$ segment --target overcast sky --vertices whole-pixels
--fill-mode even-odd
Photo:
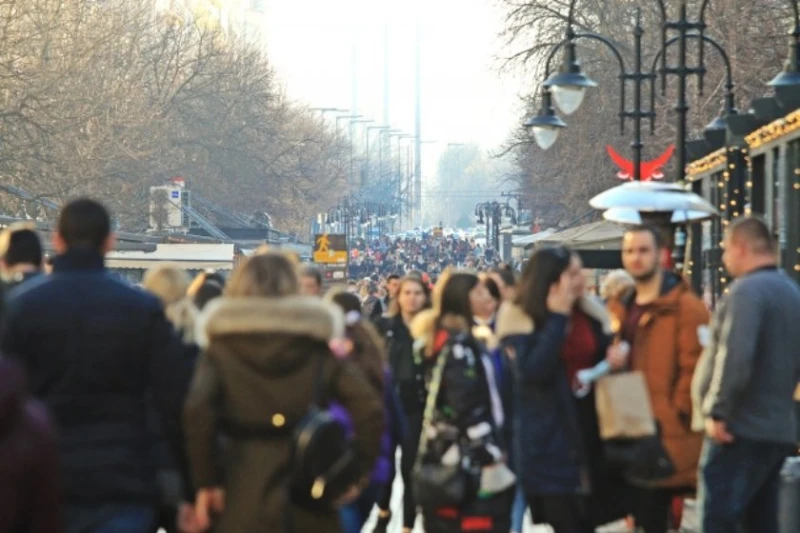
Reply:
[[[384,33],[389,30],[389,117],[392,126],[413,134],[414,128],[415,25],[420,21],[422,41],[422,138],[437,142],[424,148],[425,174],[434,172],[438,153],[449,143],[477,142],[484,150],[494,149],[502,143],[517,120],[519,84],[510,77],[498,75],[496,58],[504,52],[497,34],[502,30],[502,14],[491,0],[409,0],[404,2],[380,0],[267,0],[265,37],[268,52],[279,77],[291,98],[308,103],[312,107],[353,108],[354,66],[356,83],[355,91],[358,113],[382,123],[384,94]]]

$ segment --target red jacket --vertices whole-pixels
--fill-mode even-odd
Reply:
[[[59,478],[58,448],[54,428],[43,405],[27,397],[25,390],[25,382],[22,371],[8,359],[0,357],[0,503],[0,532],[57,533],[63,531],[62,518],[62,493]]]

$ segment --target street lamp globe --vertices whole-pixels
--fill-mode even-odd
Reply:
[[[562,128],[566,127],[566,123],[556,115],[551,102],[551,94],[550,89],[545,88],[542,94],[540,110],[536,116],[532,117],[525,122],[524,126],[532,131],[535,141],[540,148],[544,150],[548,149],[555,143]]]
[[[564,114],[569,115],[575,112],[583,102],[587,88],[596,87],[597,83],[586,76],[582,71],[579,61],[577,60],[574,42],[569,42],[566,46],[565,56],[559,72],[549,78],[546,83],[552,92],[557,106]]]
[[[571,85],[554,85],[551,89],[553,93],[554,100],[560,111],[567,115],[574,113],[579,108],[583,101],[585,96],[585,89],[583,86]]]

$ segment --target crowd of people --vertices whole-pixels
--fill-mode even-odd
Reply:
[[[212,272],[193,279],[169,264],[150,270],[139,287],[108,273],[103,257],[115,246],[108,211],[96,201],[81,198],[65,205],[57,224],[51,273],[44,263],[40,237],[32,226],[9,227],[0,238],[0,268],[5,279],[0,347],[0,532],[35,533],[310,532],[361,533],[371,513],[378,515],[373,533],[387,532],[393,523],[410,533],[421,517],[425,533],[521,533],[527,508],[534,523],[548,524],[558,533],[587,533],[622,517],[645,533],[665,533],[680,520],[675,498],[697,495],[701,533],[778,533],[778,472],[798,443],[794,396],[800,376],[800,288],[776,267],[776,246],[766,225],[756,217],[737,220],[726,229],[724,263],[736,280],[713,316],[686,282],[662,266],[660,229],[638,225],[625,231],[621,251],[624,269],[607,278],[601,299],[587,294],[580,256],[564,247],[537,250],[519,273],[479,254],[477,246],[457,239],[411,241],[380,239],[353,252],[371,280],[323,291],[319,273],[288,255],[266,250],[242,261],[228,279]],[[601,383],[585,377],[593,372],[611,377],[641,376],[655,432],[623,440],[608,437],[608,415],[595,404]],[[403,479],[402,513],[394,517],[390,505],[396,475]]]
[[[394,274],[403,275],[408,272],[418,271],[426,273],[434,279],[449,268],[462,268],[483,271],[497,266],[501,261],[499,253],[490,246],[482,245],[475,239],[462,238],[456,235],[444,236],[436,236],[432,233],[425,233],[418,237],[408,238],[393,238],[386,236],[369,240],[357,239],[351,247],[348,268],[350,279],[358,280],[368,277],[384,277]]]

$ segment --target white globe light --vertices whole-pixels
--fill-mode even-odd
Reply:
[[[550,148],[557,140],[559,133],[559,128],[551,127],[536,126],[532,128],[534,138],[537,144],[541,149],[546,150]]]
[[[562,86],[554,85],[550,88],[557,106],[564,114],[569,115],[575,112],[580,106],[584,98],[586,92],[584,87],[572,85],[566,85]]]

